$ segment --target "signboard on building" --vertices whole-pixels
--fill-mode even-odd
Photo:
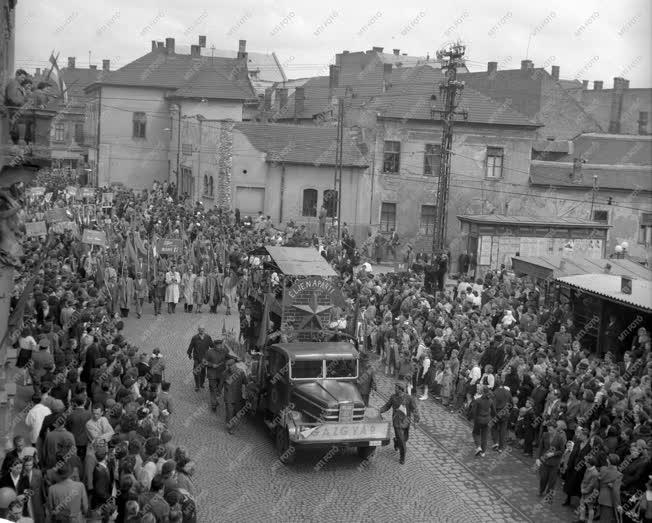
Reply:
[[[47,235],[47,230],[45,221],[39,221],[35,222],[26,222],[25,225],[26,231],[26,235],[30,237],[35,237]]]
[[[83,243],[105,247],[106,245],[106,235],[105,231],[100,231],[88,229],[85,229],[83,233],[82,240]]]
[[[182,240],[178,239],[160,239],[158,243],[157,249],[159,254],[163,255],[174,256],[181,255],[183,248],[183,244]]]
[[[45,193],[45,187],[29,187],[31,188],[27,188],[26,192],[27,196],[32,197],[36,197],[43,196]]]

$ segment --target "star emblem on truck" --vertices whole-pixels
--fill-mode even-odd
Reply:
[[[324,328],[318,315],[334,307],[332,304],[326,305],[320,305],[318,302],[318,294],[315,290],[310,296],[310,301],[308,305],[300,304],[293,304],[294,308],[301,310],[307,314],[303,322],[299,327],[299,331],[307,325],[314,321],[316,321],[320,328]]]

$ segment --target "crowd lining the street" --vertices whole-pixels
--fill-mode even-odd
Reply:
[[[49,233],[46,238],[26,238],[12,306],[22,320],[16,342],[22,384],[33,387],[32,401],[23,411],[29,433],[17,434],[2,464],[2,517],[30,517],[37,521],[100,521],[196,521],[194,464],[185,447],[174,446],[167,424],[173,413],[170,385],[165,379],[165,358],[158,349],[148,356],[125,340],[122,320],[133,311],[140,319],[145,302],[153,302],[154,314],[176,313],[176,304],[183,300],[185,313],[215,313],[221,304],[227,314],[239,312],[242,344],[252,351],[259,340],[257,324],[261,321],[246,304],[260,259],[247,253],[266,245],[322,246],[322,255],[337,270],[345,297],[361,306],[362,351],[378,356],[382,370],[423,401],[435,400],[470,419],[478,460],[491,450],[502,453],[517,447],[536,460],[540,495],[549,501],[561,477],[565,504],[577,503],[579,520],[620,521],[621,516],[651,521],[650,451],[652,427],[650,333],[642,326],[626,347],[614,336],[600,357],[580,324],[574,325],[569,305],[558,301],[548,307],[536,286],[503,270],[472,279],[464,270],[452,291],[445,285],[449,261],[444,253],[431,260],[402,245],[394,231],[385,239],[370,235],[359,251],[345,224],[340,242],[319,218],[319,235],[290,222],[281,232],[262,213],[252,218],[175,197],[177,188],[166,183],[140,193],[113,188],[112,206],[103,207],[101,194],[76,210],[66,189],[71,180],[45,174],[36,181],[51,195],[33,200],[25,209],[27,221],[43,219],[52,208],[66,209],[77,226],[103,231],[107,240],[102,248],[85,244],[74,228]],[[200,331],[188,347],[197,389],[202,388],[207,373],[213,409],[225,382],[228,351]],[[366,261],[388,257],[406,262],[412,269],[404,273],[374,274]],[[156,252],[160,239],[179,240],[180,251],[166,256]],[[361,374],[360,390],[366,399],[374,386],[373,369]],[[267,340],[292,341],[292,334],[272,323]],[[242,396],[229,400],[224,389],[228,423],[241,406]],[[278,288],[280,275],[272,272],[269,281]],[[468,258],[460,264],[468,270]]]

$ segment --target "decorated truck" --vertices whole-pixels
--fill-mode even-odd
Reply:
[[[336,273],[314,248],[271,247],[266,249],[267,257],[261,265],[261,271],[274,273],[275,290],[271,288],[260,298],[262,313],[260,328],[272,323],[283,335],[279,337],[260,336],[259,350],[252,364],[252,372],[256,385],[256,409],[272,433],[281,463],[293,463],[298,450],[308,447],[340,448],[354,446],[362,459],[370,457],[378,446],[387,445],[390,440],[390,426],[380,415],[378,409],[366,407],[358,388],[360,373],[359,355],[354,338],[348,332],[346,317],[355,319],[354,307],[346,302],[338,284]]]

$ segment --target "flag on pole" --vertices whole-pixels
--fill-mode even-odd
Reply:
[[[51,76],[58,85],[61,96],[64,103],[67,103],[67,87],[63,78],[63,75],[60,70],[57,61],[58,55],[55,57],[53,52],[48,60],[51,64],[51,68],[48,74],[48,80]]]

